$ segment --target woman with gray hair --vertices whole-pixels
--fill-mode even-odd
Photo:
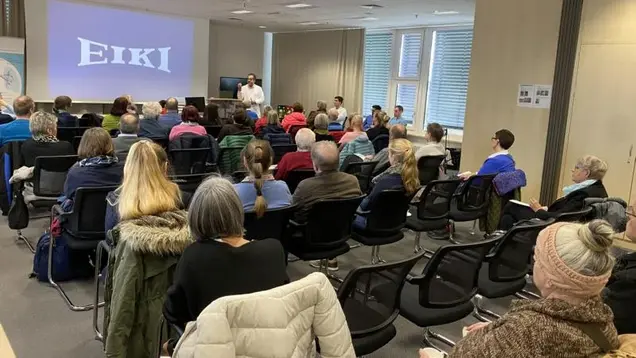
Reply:
[[[289,152],[284,155],[283,156],[277,166],[277,171],[275,176],[276,180],[285,180],[287,177],[290,171],[298,169],[313,169],[313,162],[311,158],[311,149],[316,141],[314,132],[307,128],[302,128],[296,133],[295,140],[297,147],[297,152]]]
[[[329,123],[329,119],[327,114],[323,113],[319,113],[315,118],[314,124],[315,142],[322,141],[331,141],[336,142],[333,136],[329,135],[328,127]]]
[[[162,110],[161,104],[158,102],[147,102],[143,104],[142,109],[143,118],[140,120],[138,136],[151,139],[167,139],[168,135],[168,130],[158,122],[158,119],[161,114]]]
[[[243,222],[244,218],[243,206],[233,186],[227,179],[213,176],[202,183],[193,195],[188,212],[188,222],[194,241],[183,253],[177,266],[172,286],[167,293],[163,312],[169,322],[183,328],[187,322],[194,321],[202,310],[215,299],[229,295],[243,294],[266,290],[288,283],[289,279],[286,272],[285,253],[279,240],[271,239],[249,241],[244,238]]]
[[[57,132],[57,118],[52,114],[41,111],[37,111],[30,117],[29,126],[32,137],[26,140],[22,145],[20,151],[22,155],[24,165],[28,167],[33,167],[35,163],[35,159],[39,156],[51,156],[72,155],[76,153],[70,142],[60,141],[56,138]]]
[[[323,114],[327,115],[327,102],[322,100],[318,100],[320,101],[317,101],[317,109],[313,111],[312,110],[307,118],[307,122],[308,128],[313,130],[315,127],[315,120],[318,115]]]
[[[563,188],[564,195],[558,199],[548,207],[542,206],[535,198],[531,199],[528,205],[521,205],[511,202],[504,207],[500,221],[499,228],[503,230],[509,230],[516,222],[527,219],[538,218],[545,220],[556,217],[560,214],[579,211],[584,208],[584,200],[589,197],[594,198],[607,198],[608,195],[602,181],[608,169],[607,163],[599,158],[591,155],[585,155],[577,160],[577,162],[571,172],[572,184]]]

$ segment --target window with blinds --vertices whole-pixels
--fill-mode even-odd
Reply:
[[[420,31],[416,33],[404,33],[401,37],[401,46],[398,78],[419,78],[420,72],[421,55],[423,42],[423,35]]]
[[[363,112],[365,116],[371,114],[371,107],[374,105],[379,105],[384,109],[388,104],[389,83],[391,74],[391,67],[392,33],[389,32],[385,33],[365,33],[364,66],[363,99]]]
[[[434,33],[428,88],[426,111],[426,123],[436,122],[445,127],[462,129],[464,125],[467,92],[473,34],[473,30],[439,30]]]
[[[400,105],[405,109],[401,117],[405,120],[410,124],[412,124],[415,113],[416,107],[417,95],[419,83],[412,83],[398,83],[396,91],[396,105]],[[394,117],[391,113],[391,117]]]

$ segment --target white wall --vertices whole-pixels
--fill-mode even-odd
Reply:
[[[219,91],[220,77],[247,77],[248,73],[252,72],[256,74],[258,78],[262,78],[263,74],[264,50],[265,36],[262,30],[231,26],[220,25],[210,21],[209,48],[209,68],[208,97],[215,97],[219,95]]]

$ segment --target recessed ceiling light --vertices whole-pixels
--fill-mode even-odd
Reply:
[[[360,19],[362,21],[375,21],[379,19],[375,17],[365,17]]]
[[[239,10],[233,11],[230,13],[237,14],[249,14],[253,13],[253,11],[242,9],[244,10]]]
[[[309,21],[307,22],[303,22],[299,23],[299,25],[308,26],[313,25],[317,25],[320,23],[313,21]]]
[[[371,10],[383,8],[383,6],[375,4],[367,4],[359,6],[365,9]]]
[[[291,8],[295,9],[302,8],[312,7],[312,5],[304,3],[295,3],[297,4],[292,4],[286,5],[287,8]]]
[[[460,12],[456,11],[451,11],[453,10],[447,11],[437,11],[437,10],[432,13],[435,15],[450,15],[457,14]]]
[[[266,26],[260,25],[259,28],[263,29],[268,28]]]

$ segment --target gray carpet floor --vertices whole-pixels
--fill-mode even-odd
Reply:
[[[0,321],[18,358],[66,358],[70,357],[87,358],[104,358],[101,343],[95,340],[92,329],[92,312],[73,312],[68,309],[55,289],[44,283],[28,278],[32,268],[32,255],[23,243],[16,240],[15,232],[9,229],[4,216],[0,221]],[[417,357],[417,351],[422,341],[423,330],[399,316],[396,321],[397,335],[388,345],[368,356],[369,358]],[[413,254],[414,233],[407,231],[404,239],[397,243],[382,247],[381,254],[388,262],[406,258]],[[371,247],[359,247],[339,258],[340,268],[337,274],[343,278],[351,268],[369,263],[371,255]],[[70,282],[63,285],[72,300],[77,304],[84,304],[92,302],[92,282]],[[434,328],[438,332],[454,340],[459,340],[463,326],[478,322],[474,318],[468,317],[459,322]],[[47,219],[31,221],[30,227],[22,231],[34,245],[48,223]],[[306,263],[300,261],[289,264],[288,273],[293,280],[301,278],[314,270]],[[471,223],[457,224],[457,239],[466,242],[479,239],[480,235],[469,235]],[[496,312],[504,313],[510,302],[510,298],[486,301],[485,306]],[[422,246],[434,249],[444,242],[427,239],[422,235]]]

